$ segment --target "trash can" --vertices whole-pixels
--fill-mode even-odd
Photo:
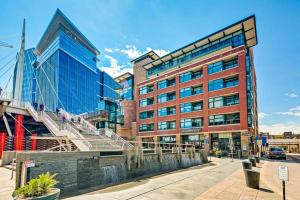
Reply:
[[[252,163],[248,161],[247,162],[246,160],[242,162],[243,168],[244,169],[252,169]]]
[[[260,158],[257,156],[255,156],[256,163],[260,163]]]
[[[249,169],[245,169],[244,172],[247,186],[254,189],[259,189],[260,177],[260,172]]]
[[[256,167],[256,159],[254,157],[250,157],[249,160],[252,164],[253,167]]]

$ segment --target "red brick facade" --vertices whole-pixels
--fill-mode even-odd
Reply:
[[[167,135],[176,135],[176,142],[179,143],[182,132],[180,125],[180,120],[183,118],[190,118],[203,117],[204,123],[199,133],[191,133],[194,134],[203,134],[227,132],[237,132],[255,134],[252,129],[248,128],[247,95],[246,68],[246,52],[247,50],[245,46],[241,46],[233,49],[226,50],[214,56],[197,61],[193,60],[170,71],[137,84],[137,89],[147,85],[154,85],[154,91],[146,94],[136,96],[137,120],[137,134],[140,138],[147,137]],[[229,113],[240,113],[240,124],[209,126],[209,115],[225,114]],[[209,98],[228,95],[231,94],[239,94],[240,103],[238,105],[209,109]],[[231,87],[208,92],[208,82],[215,79],[230,77],[238,74],[239,82],[238,86]],[[214,63],[231,57],[238,57],[238,66],[233,68],[209,75],[208,72],[208,64]],[[186,113],[180,113],[180,104],[190,102],[203,100],[203,110]],[[184,98],[180,98],[180,88],[183,88],[199,84],[203,84],[203,93],[190,96]],[[202,70],[203,76],[200,78],[188,81],[189,82],[180,83],[180,74],[200,67]],[[162,103],[157,103],[157,95],[165,93],[171,92],[176,91],[176,100],[173,100]],[[176,106],[176,115],[172,115],[163,117],[158,117],[158,109],[164,107],[168,107],[171,106]],[[171,78],[176,76],[176,84],[173,86],[158,90],[157,85],[158,82],[167,78]],[[176,129],[170,130],[157,130],[157,122],[169,121],[176,121]],[[139,126],[142,124],[154,123],[154,131],[144,132],[139,132]],[[153,97],[154,99],[154,104],[144,107],[139,107],[139,100],[143,99]],[[147,119],[139,119],[139,113],[143,111],[149,111],[154,109],[154,117]],[[255,80],[255,75],[252,81],[253,81],[254,90],[256,90]],[[255,92],[255,103],[256,101],[256,91]]]

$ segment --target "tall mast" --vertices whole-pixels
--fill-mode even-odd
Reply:
[[[24,58],[25,52],[25,18],[23,21],[22,35],[21,38],[21,44],[20,49],[17,55],[17,61],[15,66],[14,75],[13,92],[13,96],[14,102],[16,105],[20,105],[21,103],[22,94],[23,78]]]

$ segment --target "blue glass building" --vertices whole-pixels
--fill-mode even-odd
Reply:
[[[41,104],[45,105],[46,110],[54,111],[58,108],[62,108],[71,113],[77,114],[93,112],[102,109],[103,101],[108,99],[113,102],[118,95],[115,90],[118,85],[113,78],[104,72],[100,71],[97,67],[97,57],[100,53],[97,49],[75,26],[58,8],[34,51],[30,49],[26,51],[24,67],[23,80],[22,101]]]

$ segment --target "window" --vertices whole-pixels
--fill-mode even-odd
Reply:
[[[219,89],[231,87],[236,86],[240,83],[239,82],[238,76],[233,76],[235,77],[231,77],[222,79],[218,79],[211,81],[209,81],[208,87],[209,91],[219,90]]]
[[[140,132],[153,131],[154,129],[154,123],[150,124],[142,124],[139,126],[139,130]]]
[[[180,104],[180,112],[183,113],[190,112],[200,110],[204,109],[203,108],[203,102],[201,101],[197,102],[185,103]]]
[[[210,126],[221,125],[232,124],[236,124],[240,123],[240,113],[235,113],[231,114],[217,115],[215,115],[209,116],[209,124]]]
[[[141,107],[145,107],[149,105],[152,105],[154,102],[154,98],[149,98],[145,99],[141,99],[139,102],[139,106]]]
[[[239,100],[239,95],[237,94],[235,95],[233,95],[224,97],[224,106],[228,106],[235,105],[240,103]]]
[[[203,118],[194,118],[190,119],[181,119],[181,128],[198,128],[203,126]]]
[[[208,90],[211,91],[218,90],[223,88],[223,79],[215,79],[217,80],[209,81],[208,86]]]
[[[234,76],[236,77],[232,77],[224,79],[224,83],[223,84],[224,88],[231,87],[235,86],[239,84],[239,81],[238,76]]]
[[[159,108],[158,111],[158,116],[161,116],[159,117],[163,116],[172,115],[176,114],[176,107],[174,106],[175,107],[171,107]]]
[[[219,62],[208,65],[208,74],[212,74],[215,73],[222,71],[223,66],[223,62],[221,62],[223,61]]]
[[[236,58],[233,59],[228,61],[222,61],[218,62],[208,65],[208,74],[211,74],[219,72],[225,70],[236,67],[237,65],[238,67],[238,59]]]
[[[150,86],[146,86],[139,88],[139,93],[140,95],[145,94],[146,94],[153,91],[153,85],[148,85]]]
[[[144,119],[153,118],[154,114],[154,111],[144,111],[146,112],[141,112],[139,115],[140,119]]]
[[[192,92],[192,90],[189,86],[189,88],[184,88],[180,89],[180,96],[181,98],[191,96]]]
[[[174,92],[170,93],[166,93],[159,95],[158,96],[158,103],[166,102],[168,101],[175,100],[176,98],[176,93]]]
[[[147,78],[153,75],[177,66],[189,61],[209,54],[216,51],[230,46],[235,47],[239,46],[244,44],[244,32],[240,30],[239,31],[223,37],[217,40],[211,42],[207,44],[201,46],[178,57],[176,57],[168,61],[155,66],[147,70]]]
[[[176,121],[168,121],[164,122],[158,122],[158,130],[165,130],[176,129]]]
[[[199,71],[192,72],[192,71],[184,73],[180,75],[180,81],[181,83],[189,81],[194,79],[201,78],[203,74],[201,69],[200,71],[199,69]]]
[[[175,85],[176,81],[174,77],[173,79],[167,80],[165,80],[158,82],[158,87],[157,85],[158,89],[161,89],[169,87]]]
[[[192,95],[204,93],[203,92],[202,86],[194,86],[196,87],[192,87]]]
[[[210,98],[209,101],[209,108],[214,108],[223,107],[223,97],[216,97],[214,98]]]

